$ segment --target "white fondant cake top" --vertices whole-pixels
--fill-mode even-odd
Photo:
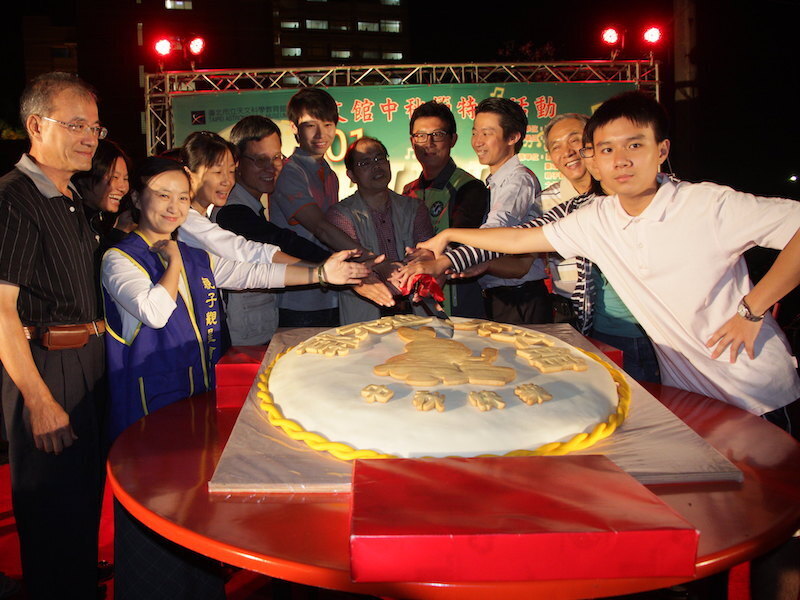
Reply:
[[[301,424],[306,430],[320,434],[334,442],[342,442],[359,449],[369,449],[402,457],[474,456],[480,454],[504,454],[517,449],[533,450],[546,443],[565,441],[582,432],[589,432],[617,409],[617,388],[606,368],[587,357],[588,370],[579,372],[571,371],[543,374],[516,355],[513,345],[478,336],[475,332],[456,331],[454,339],[465,344],[476,354],[489,345],[500,350],[496,365],[513,367],[517,373],[515,380],[505,386],[439,385],[421,388],[372,374],[373,367],[402,352],[405,344],[395,332],[381,335],[372,335],[346,356],[328,357],[291,351],[278,360],[270,376],[269,389],[285,417]],[[469,404],[467,394],[477,388],[499,392],[506,404],[504,409],[481,412]],[[446,394],[445,412],[415,410],[410,399],[419,389],[428,389]],[[539,405],[528,406],[514,395],[514,388],[523,383],[536,383],[553,395],[553,400]],[[372,383],[386,385],[395,393],[387,404],[365,402],[360,393],[365,386]],[[552,336],[555,346],[573,348]]]

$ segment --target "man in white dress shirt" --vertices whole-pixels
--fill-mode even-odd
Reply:
[[[490,192],[490,208],[482,228],[509,227],[527,222],[543,215],[540,197],[541,187],[535,175],[519,161],[518,154],[524,141],[528,122],[524,111],[516,102],[503,98],[487,98],[478,105],[472,132],[472,146],[481,164],[488,166],[490,174],[486,181]],[[484,291],[487,316],[495,321],[518,324],[527,323],[546,323],[552,321],[552,305],[544,281],[546,274],[543,260],[532,255],[503,257],[487,263],[487,273],[480,281]]]

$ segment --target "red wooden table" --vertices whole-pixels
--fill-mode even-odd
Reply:
[[[224,496],[208,494],[207,485],[238,414],[234,409],[216,410],[212,393],[182,401],[155,412],[123,433],[115,443],[108,461],[109,480],[115,495],[133,516],[163,536],[193,550],[235,566],[308,585],[367,594],[405,598],[581,598],[630,593],[674,585],[683,581],[673,578],[584,580],[477,583],[450,583],[410,582],[362,584],[351,583],[349,568],[349,495],[271,495]],[[700,530],[697,564],[698,579],[730,568],[785,542],[800,525],[800,446],[790,436],[761,419],[717,401],[671,388],[648,385],[646,389],[743,471],[744,483],[673,484],[648,487]]]

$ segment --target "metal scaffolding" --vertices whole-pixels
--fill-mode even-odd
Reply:
[[[148,155],[157,154],[173,147],[172,97],[183,94],[230,93],[253,90],[292,89],[315,86],[335,87],[343,86],[487,83],[581,83],[594,82],[632,83],[642,90],[659,98],[659,63],[648,61],[596,61],[505,64],[479,63],[466,64],[378,65],[291,68],[176,71],[147,74],[145,89],[145,110]]]

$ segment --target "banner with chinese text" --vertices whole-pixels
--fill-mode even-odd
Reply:
[[[336,138],[327,156],[340,180],[340,196],[344,198],[354,192],[354,187],[346,176],[343,159],[346,148],[353,141],[366,135],[380,139],[389,151],[393,175],[391,188],[399,192],[405,184],[417,178],[420,172],[409,138],[409,118],[418,104],[435,99],[450,106],[456,118],[459,139],[451,153],[457,165],[485,181],[489,169],[479,164],[470,144],[471,130],[476,106],[483,99],[490,96],[510,98],[520,104],[528,115],[528,131],[519,156],[523,163],[535,172],[544,188],[560,178],[558,171],[547,159],[542,137],[543,128],[552,117],[559,113],[574,112],[589,114],[606,99],[618,93],[635,88],[631,83],[509,83],[498,86],[494,84],[399,85],[327,88],[339,105],[340,115]],[[191,94],[172,96],[175,145],[180,145],[190,132],[202,130],[221,132],[224,137],[232,125],[245,116],[257,114],[269,117],[279,125],[283,134],[283,151],[288,157],[296,146],[286,115],[286,104],[296,89]]]

